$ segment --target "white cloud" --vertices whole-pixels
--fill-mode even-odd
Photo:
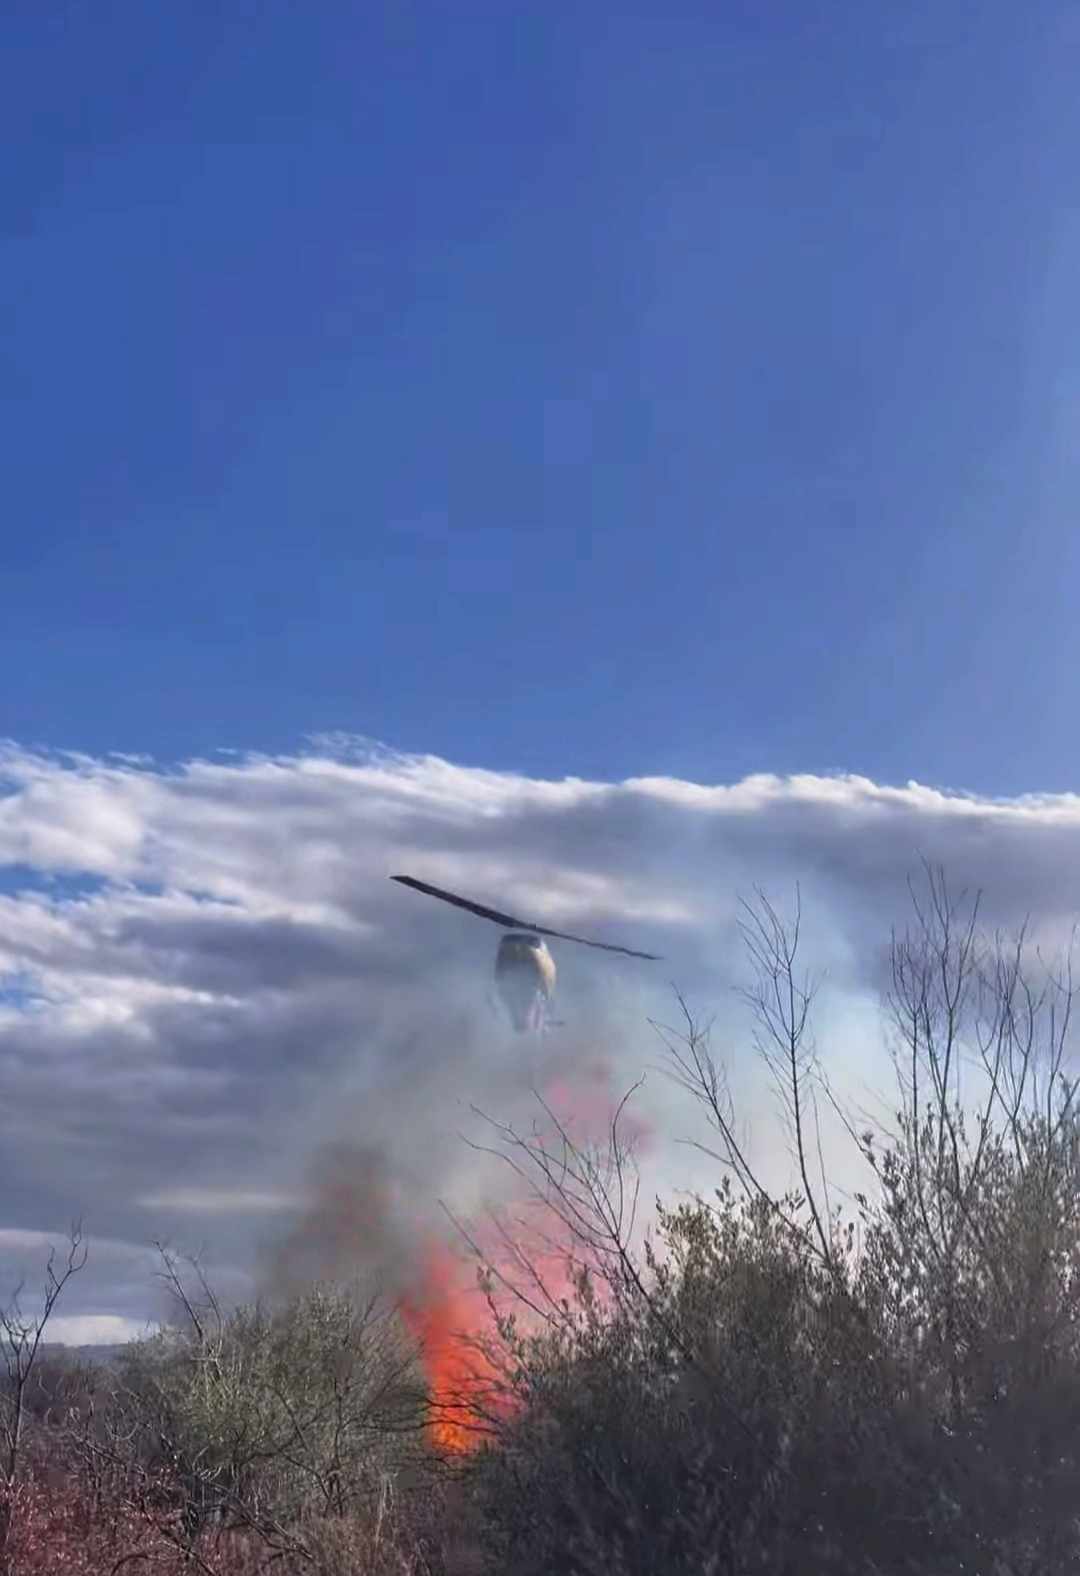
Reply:
[[[140,1207],[149,1210],[170,1210],[180,1214],[246,1214],[273,1213],[296,1208],[301,1201],[301,1195],[295,1192],[232,1188],[218,1188],[181,1187],[152,1192],[139,1197],[136,1201]]]
[[[93,1253],[68,1316],[142,1321],[155,1310],[146,1239],[155,1234],[207,1249],[219,1275],[234,1286],[271,1251],[308,1168],[333,1140],[382,1156],[399,1209],[416,1213],[450,1188],[474,1197],[478,1183],[459,1135],[472,1102],[498,1115],[519,1107],[524,1088],[599,1050],[621,1088],[659,1056],[646,1016],[670,1017],[672,981],[704,1012],[718,1006],[739,1083],[756,1119],[760,1088],[746,1070],[746,1040],[729,993],[741,970],[735,926],[738,898],[759,881],[782,905],[801,881],[809,949],[831,975],[822,1021],[834,1039],[824,1053],[873,1082],[880,1052],[869,1027],[889,925],[906,914],[905,882],[923,857],[945,861],[956,884],[986,887],[988,921],[1011,926],[1032,910],[1046,934],[1063,935],[1080,903],[1080,798],[1072,794],[992,801],[912,784],[889,788],[861,777],[757,776],[719,787],[648,777],[620,783],[544,782],[336,741],[301,757],[231,757],[159,772],[143,759],[56,757],[5,746],[0,764],[0,1271],[15,1261],[16,1234],[55,1233],[74,1215],[128,1256]],[[558,948],[565,1031],[536,1057],[505,1033],[485,1002],[496,929],[388,883],[397,872],[412,873],[542,921],[663,954],[661,966]],[[663,1081],[650,1073],[644,1105],[656,1127],[681,1135],[692,1119]]]
[[[57,1314],[49,1324],[48,1335],[50,1340],[68,1346],[125,1344],[148,1334],[148,1323],[111,1314],[91,1314],[69,1316]]]

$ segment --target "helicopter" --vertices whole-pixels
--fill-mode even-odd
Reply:
[[[591,940],[547,927],[532,924],[409,876],[395,874],[390,879],[424,894],[432,896],[493,922],[505,930],[497,951],[494,969],[495,986],[516,1033],[543,1034],[557,1025],[548,1012],[557,977],[555,961],[543,938],[550,937],[649,961],[661,961],[656,955],[612,944]]]

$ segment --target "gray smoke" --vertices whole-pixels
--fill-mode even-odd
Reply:
[[[461,1139],[478,1136],[471,1107],[523,1124],[536,1113],[529,1092],[602,1061],[613,1092],[648,1074],[637,1103],[656,1136],[647,1161],[664,1188],[709,1184],[709,1166],[677,1140],[696,1134],[694,1114],[655,1070],[660,1054],[647,1018],[672,1019],[672,983],[715,1025],[746,1120],[764,1144],[778,1145],[734,986],[745,974],[737,936],[738,899],[760,882],[783,907],[801,881],[809,962],[826,973],[818,1038],[831,1067],[855,1086],[889,1087],[875,1014],[891,925],[907,915],[906,882],[923,856],[946,863],[955,886],[985,886],[987,922],[1011,927],[1032,912],[1047,943],[1068,934],[1080,894],[1080,801],[1063,794],[1003,803],[850,779],[760,777],[720,789],[670,781],[551,783],[337,746],[294,757],[192,762],[166,773],[148,764],[41,756],[10,746],[0,759],[0,1256],[12,1275],[76,1214],[93,1235],[91,1264],[67,1305],[71,1316],[141,1320],[154,1309],[148,1242],[155,1236],[204,1253],[208,1271],[227,1297],[359,1261],[406,1275],[413,1231],[444,1223],[439,1200],[471,1211],[503,1183]],[[564,1028],[532,1056],[488,1008],[496,928],[390,884],[401,870],[548,923],[664,954],[656,966],[556,945]]]

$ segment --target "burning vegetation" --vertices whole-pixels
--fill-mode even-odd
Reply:
[[[426,1374],[430,1398],[430,1434],[437,1448],[457,1455],[475,1448],[483,1436],[483,1423],[499,1402],[499,1375],[490,1353],[494,1328],[487,1303],[479,1295],[472,1266],[472,1286],[468,1282],[469,1268],[442,1245],[434,1241],[428,1245],[418,1286],[401,1300],[402,1316],[418,1344]]]
[[[821,1082],[809,1042],[813,994],[797,967],[796,934],[765,905],[748,921],[758,1045],[781,1084],[797,1186],[787,1195],[768,1191],[742,1145],[718,1058],[690,1018],[666,1040],[669,1071],[709,1112],[720,1170],[713,1196],[658,1209],[654,1239],[637,1243],[633,1160],[622,1135],[627,1110],[595,1105],[593,1126],[571,1131],[569,1089],[550,1088],[535,1131],[490,1124],[512,1184],[472,1244],[489,1277],[485,1289],[429,1221],[419,1223],[376,1156],[342,1150],[321,1160],[307,1242],[319,1264],[346,1265],[368,1251],[395,1294],[383,1303],[351,1286],[308,1285],[252,1307],[222,1310],[207,1286],[164,1261],[185,1316],[155,1339],[134,1344],[112,1370],[53,1372],[38,1355],[34,1322],[8,1312],[5,1479],[0,1486],[0,1571],[117,1572],[125,1568],[238,1576],[273,1567],[282,1576],[647,1576],[714,1571],[947,1576],[960,1569],[1065,1576],[1080,1567],[1080,1440],[1080,1081],[1075,1072],[1069,970],[1038,974],[1023,936],[1011,948],[984,936],[935,873],[911,934],[894,942],[891,1002],[901,1106],[891,1134],[848,1123],[867,1181],[846,1211],[818,1181],[805,1147]]]

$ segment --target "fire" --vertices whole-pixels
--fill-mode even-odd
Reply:
[[[405,1322],[420,1348],[427,1375],[432,1408],[431,1438],[444,1451],[462,1453],[475,1449],[483,1437],[484,1420],[507,1412],[510,1402],[500,1386],[497,1368],[481,1347],[494,1333],[492,1311],[471,1278],[472,1268],[454,1256],[440,1240],[428,1240],[421,1271],[401,1305]],[[504,1259],[508,1286],[521,1282],[539,1303],[552,1307],[564,1297],[572,1307],[577,1297],[569,1260],[574,1257],[572,1239],[561,1254],[554,1242],[560,1226],[555,1214],[529,1231],[523,1215],[516,1215],[513,1242],[493,1240],[485,1251],[492,1265]],[[578,1133],[599,1143],[607,1136],[617,1103],[612,1094],[613,1071],[603,1059],[597,1059],[548,1084],[546,1099],[557,1121],[566,1121]],[[640,1142],[650,1136],[649,1124],[623,1111],[619,1127],[625,1139]],[[602,1303],[604,1287],[593,1286]]]
[[[613,1119],[618,1111],[618,1136],[623,1145],[642,1146],[651,1136],[651,1126],[631,1103],[622,1107],[615,1086],[615,1071],[605,1057],[594,1057],[568,1073],[553,1078],[546,1087],[545,1100],[557,1120],[567,1126],[578,1139],[603,1145],[609,1138]]]
[[[477,1447],[481,1436],[478,1430],[479,1418],[490,1402],[496,1376],[494,1366],[474,1344],[476,1337],[486,1334],[491,1319],[486,1305],[480,1303],[475,1288],[466,1288],[463,1267],[441,1244],[431,1244],[419,1288],[402,1303],[403,1317],[420,1346],[427,1373],[433,1413],[431,1431],[433,1442],[442,1449],[461,1453]]]

